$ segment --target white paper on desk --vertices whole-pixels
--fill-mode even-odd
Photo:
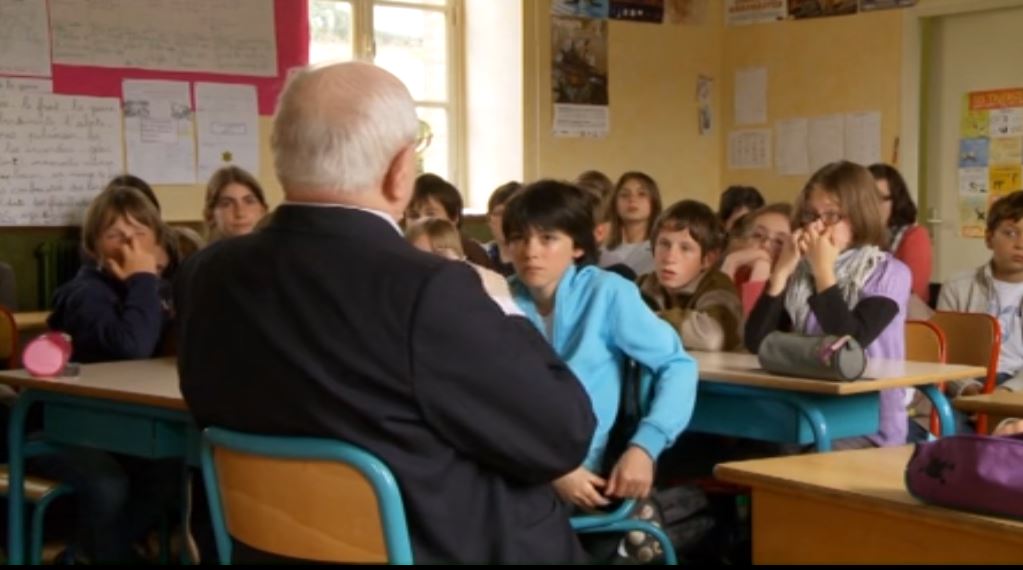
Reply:
[[[196,124],[198,131],[198,180],[206,180],[219,168],[229,165],[239,166],[255,176],[259,176],[259,133],[257,92],[255,86],[249,85],[206,83],[195,83],[196,107]]]
[[[49,77],[51,73],[49,30],[46,2],[39,0],[0,0],[0,73]]]
[[[768,129],[749,129],[729,132],[728,146],[728,169],[763,169],[770,168],[771,162],[771,141],[772,131]]]
[[[140,177],[151,184],[192,184],[196,182],[195,145],[188,82],[149,80],[124,80],[123,85],[125,142],[127,151],[127,168],[129,173]]]
[[[779,121],[775,124],[776,146],[776,167],[779,175],[804,175],[809,173],[809,163],[808,140],[809,120],[805,118],[794,118]]]
[[[877,111],[866,112],[846,113],[845,118],[845,159],[866,166],[876,163],[881,162],[881,113]]]
[[[832,162],[839,161],[845,157],[844,141],[844,116],[840,114],[827,116],[810,119],[808,148],[811,171],[815,171],[821,167]]]
[[[52,93],[52,79],[9,77],[4,77],[0,79],[0,93],[7,94],[32,93]]]
[[[601,138],[607,136],[609,129],[609,106],[602,105],[554,104],[554,112],[553,133],[555,137],[586,137]]]
[[[767,67],[750,67],[736,70],[735,75],[734,106],[735,123],[737,126],[763,124],[767,122]]]

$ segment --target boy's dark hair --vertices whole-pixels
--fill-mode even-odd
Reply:
[[[711,252],[722,249],[725,237],[722,222],[708,205],[694,200],[683,200],[672,205],[663,212],[656,221],[651,233],[651,247],[656,248],[657,237],[661,231],[682,231],[688,229],[691,236],[701,247],[701,258]]]
[[[989,209],[987,216],[987,233],[992,234],[1002,222],[1007,220],[1015,223],[1023,218],[1023,190],[1019,190],[1006,195],[996,200]]]
[[[106,189],[118,186],[125,186],[137,189],[150,200],[155,207],[158,213],[161,211],[161,206],[152,187],[142,179],[136,176],[129,174],[123,174],[114,178],[107,184]]]
[[[462,196],[454,185],[437,175],[430,173],[425,173],[416,178],[414,186],[413,196],[409,204],[409,209],[414,209],[431,197],[441,204],[450,220],[454,222],[457,227],[461,227],[463,203]]]
[[[648,238],[654,222],[660,214],[662,209],[662,203],[659,188],[653,178],[645,173],[637,171],[630,171],[621,175],[607,204],[608,215],[611,225],[606,245],[608,249],[615,249],[623,243],[623,227],[620,217],[617,213],[617,198],[628,181],[636,180],[645,188],[649,196],[651,205],[650,218],[648,222],[646,234]]]
[[[522,183],[515,181],[510,181],[495,189],[489,197],[487,211],[489,213],[493,212],[495,208],[506,203],[511,198],[514,193],[523,188]]]
[[[889,229],[894,229],[915,224],[918,211],[909,193],[906,182],[897,169],[887,164],[877,163],[868,167],[875,180],[885,180],[888,185],[891,203],[891,215],[888,225]]]
[[[754,211],[764,206],[765,201],[761,194],[755,187],[749,186],[734,185],[729,187],[721,194],[718,209],[720,218],[723,222],[728,220],[736,210],[742,207],[746,207],[750,211]]]
[[[580,266],[596,263],[597,255],[597,247],[594,234],[594,223],[591,202],[588,192],[570,183],[547,179],[530,184],[514,195],[506,205],[502,223],[503,232],[509,243],[526,235],[531,229],[544,230],[557,230],[565,233],[572,239],[574,247],[583,250],[583,255],[576,260],[576,265]]]

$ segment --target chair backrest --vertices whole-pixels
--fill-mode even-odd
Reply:
[[[991,386],[985,386],[985,391],[993,389],[1000,351],[1001,333],[998,321],[990,315],[982,313],[963,313],[938,311],[929,322],[939,327],[944,334],[946,342],[946,362],[952,364],[980,366],[988,368],[988,376]]]
[[[946,363],[946,337],[939,327],[927,321],[906,321],[905,336],[905,359],[912,361]]]
[[[212,427],[203,431],[201,460],[221,564],[231,563],[231,536],[252,547],[276,555],[313,561],[412,564],[412,554],[401,495],[396,481],[388,468],[369,452],[341,441],[301,437],[253,435]]]
[[[952,364],[972,365],[986,367],[987,373],[983,381],[983,393],[989,393],[995,389],[1001,342],[1001,330],[997,319],[985,313],[965,313],[938,311],[932,317],[930,322],[941,329],[946,338],[946,362]],[[987,433],[988,417],[984,414],[980,414],[977,423],[978,433]]]
[[[0,262],[0,305],[11,311],[17,311],[17,298],[16,275],[12,267],[6,263]]]
[[[5,308],[0,305],[0,369],[11,368],[16,364],[17,358],[18,333],[15,321],[12,314]]]

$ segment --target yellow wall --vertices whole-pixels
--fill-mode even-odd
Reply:
[[[772,130],[776,120],[798,117],[811,117],[844,112],[880,110],[882,114],[882,161],[891,161],[894,141],[900,126],[900,95],[902,44],[902,10],[890,10],[856,15],[723,28],[723,64],[721,72],[722,131],[720,164],[722,188],[732,184],[746,184],[758,187],[768,200],[791,200],[809,176],[780,176],[773,170],[728,170],[726,159],[727,133],[734,128],[733,106],[735,70],[746,67],[766,66],[768,71],[768,121]]]
[[[196,221],[201,220],[205,191],[205,182],[194,185],[166,185],[153,187],[161,203],[163,217],[166,221],[175,222]],[[270,155],[269,142],[271,127],[271,117],[260,117],[260,171],[258,176],[272,208],[281,201],[283,194],[274,174],[272,160]]]
[[[573,178],[586,169],[600,169],[614,179],[626,170],[644,170],[658,181],[666,203],[685,197],[715,201],[720,185],[721,143],[717,125],[705,136],[699,136],[697,128],[696,81],[698,73],[715,78],[712,104],[715,122],[720,120],[720,87],[722,11],[710,7],[704,24],[679,26],[613,21],[609,22],[610,135],[602,139],[552,137],[552,124],[550,0],[536,0],[524,2],[524,113],[525,129],[524,155],[525,179],[531,180],[541,177]]]

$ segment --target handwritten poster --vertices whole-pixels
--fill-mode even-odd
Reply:
[[[257,176],[259,172],[259,131],[257,101],[257,94],[254,86],[210,83],[195,83],[196,121],[198,133],[198,177],[200,181],[206,180],[219,168],[229,165],[236,165]]]
[[[1023,88],[1008,88],[966,93],[963,97],[958,159],[959,175],[960,231],[963,237],[984,237],[986,211],[996,199],[1023,188],[1023,92]]]
[[[48,79],[16,77],[0,77],[0,93],[4,93],[8,94],[15,93],[52,93],[52,80]]]
[[[24,75],[50,77],[51,73],[49,38],[46,2],[38,0],[0,0],[0,73],[15,75]]]
[[[0,226],[60,226],[80,224],[86,206],[112,177],[123,172],[120,105],[117,99],[30,93],[15,94],[0,93]]]
[[[49,0],[54,63],[73,65],[219,73],[270,77],[278,74],[272,0],[82,0]]]
[[[735,74],[734,105],[735,125],[755,125],[767,123],[767,95],[768,75],[766,67],[750,67],[736,70]]]

